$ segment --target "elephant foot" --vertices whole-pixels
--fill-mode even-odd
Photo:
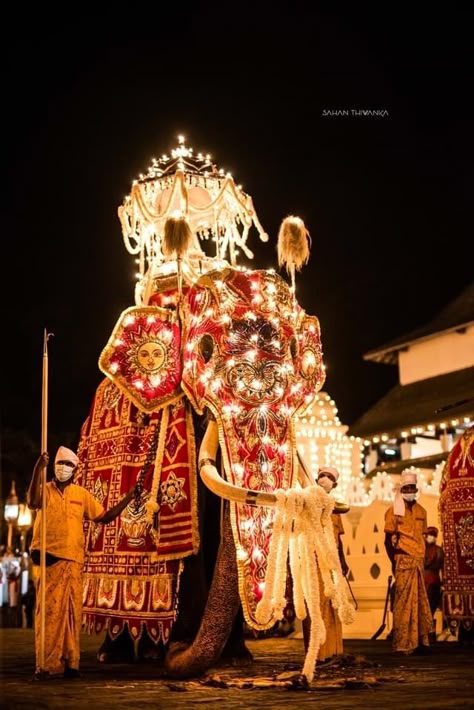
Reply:
[[[227,643],[222,652],[221,659],[225,664],[239,667],[240,666],[247,666],[253,663],[254,659],[252,654],[242,639],[237,641]]]
[[[112,639],[107,632],[104,640],[97,653],[97,660],[101,663],[130,663],[134,662],[135,658],[133,642],[128,633],[129,632],[123,631],[116,639]]]
[[[172,658],[175,655],[185,651],[190,647],[191,643],[183,641],[170,641],[166,655],[168,659]]]

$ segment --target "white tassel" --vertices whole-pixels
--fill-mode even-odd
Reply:
[[[295,271],[301,269],[303,265],[307,263],[310,253],[310,245],[311,239],[308,231],[303,221],[298,217],[290,215],[283,220],[279,229],[277,249],[278,251],[278,261],[280,268],[284,266],[291,277],[293,292],[295,289]]]

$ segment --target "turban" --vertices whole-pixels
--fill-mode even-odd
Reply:
[[[55,459],[55,464],[59,461],[67,461],[73,463],[76,467],[79,462],[77,455],[71,450],[63,446],[60,446],[57,451]]]
[[[407,485],[417,485],[417,473],[411,470],[407,469],[402,472],[400,478],[400,487]]]
[[[435,537],[439,536],[438,535],[438,528],[434,527],[436,526],[431,526],[426,529],[425,535],[431,535]]]
[[[319,468],[318,473],[318,477],[321,476],[326,475],[324,474],[328,473],[335,477],[335,481],[337,481],[339,477],[339,473],[337,469],[333,467],[325,466]]]
[[[404,516],[405,514],[405,503],[400,490],[403,486],[408,485],[417,485],[417,475],[414,471],[409,469],[405,469],[401,474],[400,479],[400,483],[395,487],[394,510],[394,514]]]

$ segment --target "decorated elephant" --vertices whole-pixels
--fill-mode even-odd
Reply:
[[[443,471],[440,488],[439,511],[443,534],[443,547],[445,556],[443,572],[443,615],[453,633],[457,633],[461,643],[465,637],[471,644],[474,636],[474,477],[474,426],[469,426],[457,440],[450,452]]]
[[[165,670],[174,677],[196,676],[209,669],[226,651],[249,659],[242,637],[242,616],[251,628],[262,630],[272,627],[285,613],[287,573],[290,566],[296,614],[313,622],[303,677],[312,679],[318,647],[325,635],[319,612],[319,593],[328,595],[346,623],[350,615],[332,530],[333,499],[306,477],[297,455],[294,426],[295,416],[309,406],[325,379],[318,319],[306,314],[295,298],[295,272],[308,258],[308,234],[302,221],[293,217],[283,220],[278,243],[279,263],[289,269],[291,286],[272,270],[251,270],[235,265],[238,247],[251,256],[245,241],[252,221],[263,235],[250,198],[204,158],[196,159],[182,141],[170,159],[165,155],[137,182],[119,212],[128,249],[139,255],[141,274],[135,294],[136,305],[122,313],[98,362],[106,377],[98,387],[89,416],[82,427],[79,449],[81,482],[109,508],[136,482],[138,493],[116,522],[108,526],[89,524],[85,570],[84,614],[87,630],[108,633],[101,650],[103,658],[113,655],[114,645],[128,636],[137,647],[146,637],[163,653]],[[209,257],[200,249],[199,236],[213,239],[217,256]],[[217,516],[208,513],[211,505],[218,511],[219,525],[209,534],[208,523]],[[320,570],[325,589],[319,589],[316,565]]]

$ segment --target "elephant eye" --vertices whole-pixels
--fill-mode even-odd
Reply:
[[[266,342],[270,341],[270,340],[276,336],[275,330],[271,324],[269,323],[265,323],[260,327],[259,332],[259,334],[262,339]]]
[[[212,356],[214,349],[214,343],[213,338],[209,335],[205,333],[200,340],[198,345],[199,351],[205,362],[208,363]]]
[[[297,342],[295,337],[292,337],[289,344],[291,356],[294,361],[297,358],[298,348]]]

